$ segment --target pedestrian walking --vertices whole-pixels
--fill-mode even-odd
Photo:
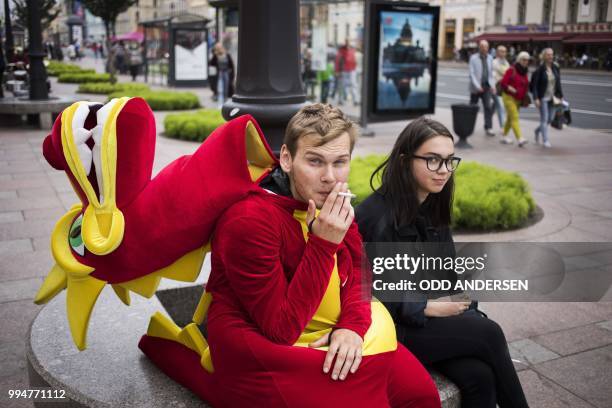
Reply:
[[[331,86],[333,82],[334,72],[334,68],[333,59],[328,59],[325,69],[317,72],[317,79],[320,84],[320,103],[327,103],[328,98]]]
[[[545,48],[542,53],[541,64],[532,75],[530,85],[530,89],[533,95],[535,105],[539,109],[540,119],[540,124],[535,130],[535,143],[539,144],[540,134],[542,137],[542,142],[544,147],[548,148],[552,147],[548,135],[548,131],[549,125],[554,117],[557,110],[562,108],[563,95],[559,67],[553,62],[554,54],[552,48]]]
[[[498,45],[496,52],[496,57],[493,61],[492,65],[496,91],[493,96],[494,104],[494,108],[498,118],[500,128],[503,129],[505,121],[505,111],[501,95],[501,81],[506,71],[510,66],[510,65],[506,58],[507,52],[506,46]]]
[[[114,43],[111,49],[111,69],[113,73],[117,71],[121,74],[125,73],[126,57],[126,52],[125,47],[123,41],[119,41]]]
[[[215,88],[217,93],[213,92],[213,100],[217,100],[220,106],[221,105],[234,94],[234,63],[232,57],[226,50],[221,43],[216,43],[213,49],[213,56],[208,64],[216,69],[216,81]]]
[[[136,81],[138,75],[143,61],[142,56],[142,51],[140,45],[137,44],[129,48],[129,69],[132,79],[132,81]]]
[[[485,134],[488,136],[495,136],[491,129],[492,129],[493,102],[492,97],[495,93],[493,71],[492,63],[493,59],[489,53],[489,43],[485,40],[479,41],[479,52],[475,53],[470,57],[469,64],[469,77],[470,104],[478,104],[479,99],[482,100],[484,111],[484,122]]]
[[[513,140],[507,136],[511,128],[512,129],[518,142],[518,146],[522,147],[527,143],[526,139],[522,137],[519,119],[519,108],[529,106],[529,93],[528,95],[529,81],[527,75],[530,56],[528,52],[522,51],[517,55],[517,62],[512,65],[505,73],[501,82],[502,98],[506,111],[507,115],[501,142],[505,144],[512,144]]]
[[[338,101],[338,105],[343,105],[345,100],[347,100],[347,93],[349,93],[352,101],[355,106],[358,106],[359,102],[358,102],[355,89],[356,71],[357,63],[356,65],[355,49],[350,44],[350,40],[347,38],[344,45],[339,48],[336,57],[335,69],[337,81]]]

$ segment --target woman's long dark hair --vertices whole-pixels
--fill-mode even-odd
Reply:
[[[413,156],[423,143],[436,136],[445,136],[454,141],[453,136],[445,126],[434,120],[425,117],[421,117],[409,123],[400,134],[389,156],[373,173],[370,179],[370,185],[374,191],[373,181],[382,171],[381,180],[381,185],[376,191],[385,196],[386,202],[391,205],[392,216],[396,226],[413,223],[419,210],[419,204],[417,192],[417,184],[412,172],[412,166]],[[454,184],[454,175],[452,174],[440,193],[430,193],[424,204],[433,224],[437,226],[450,225]]]

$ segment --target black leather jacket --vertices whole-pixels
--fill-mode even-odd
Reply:
[[[532,92],[534,99],[543,99],[548,83],[546,68],[546,64],[541,64],[533,73],[531,77],[530,86],[530,91]],[[558,67],[554,63],[552,66],[552,71],[555,78],[555,84],[553,93],[555,97],[559,98],[563,98],[563,94],[561,86],[560,71]]]
[[[374,192],[356,208],[356,219],[364,242],[415,242],[448,243],[448,245],[439,245],[442,252],[435,255],[444,257],[449,256],[453,258],[456,254],[451,231],[448,226],[434,226],[427,214],[427,201],[422,205],[414,222],[410,224],[396,226],[390,215],[391,211],[382,194]],[[420,301],[411,300],[402,302],[383,302],[389,311],[396,324],[421,327],[428,321],[424,314],[424,310],[427,304],[427,297],[424,293]],[[477,309],[477,302],[473,302],[469,309]],[[410,298],[414,299],[413,293]]]

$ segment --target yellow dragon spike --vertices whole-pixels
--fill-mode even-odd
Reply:
[[[69,276],[67,287],[67,298],[66,302],[68,319],[71,332],[74,341],[78,349],[82,351],[86,348],[86,338],[89,321],[93,308],[99,295],[106,283],[102,281],[90,276],[74,278]]]
[[[39,289],[34,299],[34,302],[39,305],[46,303],[67,287],[67,274],[63,269],[56,264],[53,267],[45,279],[42,286]]]
[[[128,289],[121,286],[117,284],[113,284],[112,287],[114,291],[117,296],[125,305],[129,306],[131,303],[130,293]]]

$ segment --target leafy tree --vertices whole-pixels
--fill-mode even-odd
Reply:
[[[39,4],[42,30],[45,31],[60,13],[61,9],[58,5],[56,0],[39,0]],[[27,0],[13,0],[13,8],[12,12],[18,24],[25,28],[27,27],[28,15]]]
[[[105,27],[106,37],[106,47],[109,52],[106,54],[108,59],[107,64],[108,70],[111,74],[111,83],[115,83],[116,81],[111,52],[110,53],[110,38],[116,35],[115,26],[118,15],[129,9],[133,5],[138,1],[136,0],[82,0],[82,2],[87,9],[95,16],[100,17],[103,21]]]

